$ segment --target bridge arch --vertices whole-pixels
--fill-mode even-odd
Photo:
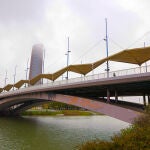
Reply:
[[[8,98],[3,98],[5,99],[0,100],[0,111],[2,112],[7,110],[14,105],[19,105],[13,111],[12,113],[19,113],[34,106],[52,101],[60,102],[76,106],[80,107],[96,112],[102,113],[111,117],[113,117],[126,122],[131,123],[132,123],[133,120],[140,115],[140,113],[136,111],[124,108],[110,104],[93,100],[90,99],[73,96],[67,95],[58,94],[54,94],[46,92],[37,92],[35,93],[31,93],[23,95],[19,95]]]

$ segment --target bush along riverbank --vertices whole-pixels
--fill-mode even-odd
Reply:
[[[77,147],[78,150],[150,150],[150,104],[146,109],[144,115],[141,116],[135,120],[133,124],[129,127],[125,129],[121,130],[122,131],[118,134],[113,136],[110,142],[101,140],[99,139],[93,141],[89,141]]]
[[[26,116],[24,115],[29,116],[62,116],[60,115],[65,116],[87,116],[96,115],[100,115],[100,114],[89,111],[75,110],[52,110],[54,111],[50,110],[29,110],[22,113],[23,116]]]

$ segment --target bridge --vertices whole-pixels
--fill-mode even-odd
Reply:
[[[131,123],[134,119],[134,118],[138,117],[141,113],[130,106],[138,106],[136,105],[130,105],[126,106],[125,103],[121,104],[118,100],[118,96],[143,96],[144,105],[146,105],[146,101],[145,96],[147,95],[149,104],[150,102],[150,66],[144,66],[130,69],[104,73],[99,74],[87,75],[86,74],[94,69],[99,66],[106,61],[115,61],[131,63],[140,65],[150,59],[150,46],[145,48],[141,48],[126,50],[113,55],[90,64],[71,65],[60,70],[52,74],[40,74],[30,80],[21,80],[14,84],[9,84],[4,87],[0,89],[0,114],[15,115],[20,114],[21,112],[34,106],[53,101],[61,102],[77,106],[88,109],[93,111],[102,113],[121,120]],[[56,79],[66,71],[71,71],[85,75],[81,77],[61,81]],[[38,85],[35,83],[44,78],[48,79],[53,81],[52,82]],[[111,102],[110,97],[115,97],[115,105]],[[23,86],[28,85],[29,86]]]

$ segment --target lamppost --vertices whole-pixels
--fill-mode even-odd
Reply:
[[[7,69],[6,72],[4,82],[4,83],[6,87],[7,79],[8,79],[7,76]]]
[[[45,47],[43,50],[43,60],[42,64],[43,62],[42,67],[42,73],[44,74],[45,69],[44,71],[45,67],[44,63],[45,61]]]
[[[1,86],[2,85],[2,81],[0,81]],[[2,75],[3,74],[0,74],[0,78]],[[2,89],[0,91],[1,92],[4,90]]]
[[[146,71],[147,73],[147,63],[145,61],[145,65]],[[145,41],[144,43],[144,49],[145,47]]]
[[[44,65],[45,59],[45,48],[43,48],[43,54],[42,67],[42,74],[44,74],[45,70],[45,63]],[[44,81],[42,77],[41,82],[42,85]]]
[[[16,72],[17,65],[16,64],[14,71],[14,76],[13,74],[14,78],[14,84],[15,84]],[[14,87],[13,85],[13,89],[14,91]]]
[[[105,39],[104,39],[106,42],[106,51],[107,59],[109,54],[108,51],[108,39],[107,26],[107,18],[105,18],[106,32]],[[110,68],[109,70],[109,64],[108,59],[106,63],[107,66],[105,70],[106,72],[107,70],[107,78],[109,78],[109,72]],[[108,87],[107,90],[107,102],[110,102],[110,91]]]
[[[109,54],[108,51],[108,39],[107,26],[107,18],[105,18],[106,29],[106,33],[104,41],[105,39],[106,43],[106,51],[107,59]],[[107,77],[109,77],[109,72],[110,68],[109,70],[109,64],[108,59],[106,63],[107,66],[105,70],[106,72],[107,70]]]
[[[67,53],[65,54],[67,57],[67,68],[69,64],[69,54],[71,51],[69,49],[69,36],[68,38],[68,46]],[[66,79],[68,80],[68,70],[67,73]]]
[[[26,81],[28,77],[28,71],[30,68],[28,66],[29,58],[27,61],[27,67],[25,71]],[[26,83],[25,86],[26,88]]]
[[[82,65],[82,61],[81,59],[81,63]],[[82,75],[81,73],[81,77],[82,79]]]

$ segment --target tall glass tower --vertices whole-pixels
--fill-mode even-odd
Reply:
[[[30,64],[29,79],[30,80],[36,76],[43,73],[44,61],[43,56],[44,50],[44,46],[41,44],[37,44],[33,46],[32,49],[31,59]],[[36,83],[37,84],[42,84],[42,80],[41,80]]]

